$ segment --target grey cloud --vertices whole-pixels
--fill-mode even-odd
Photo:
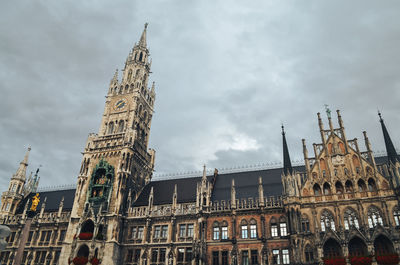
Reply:
[[[157,81],[156,113],[153,118],[150,145],[157,150],[156,173],[196,170],[204,163],[212,167],[225,167],[281,160],[281,146],[280,123],[285,123],[292,159],[302,159],[301,138],[306,138],[311,153],[311,143],[320,141],[315,112],[323,112],[325,102],[333,109],[341,108],[348,136],[362,138],[362,131],[367,130],[375,150],[385,149],[376,113],[377,108],[381,109],[396,146],[400,147],[398,105],[400,82],[398,72],[399,52],[399,24],[396,12],[400,4],[396,1],[338,1],[330,2],[312,1],[297,3],[254,1],[250,3],[217,1],[112,1],[87,1],[78,4],[70,1],[3,1],[0,5],[0,87],[3,101],[0,105],[1,146],[0,161],[0,185],[4,190],[23,157],[26,146],[32,145],[30,171],[42,164],[41,175],[42,186],[75,183],[81,160],[81,151],[89,132],[97,132],[104,105],[104,97],[115,68],[121,69],[130,49],[139,38],[144,22],[149,22],[148,43],[153,60],[151,80]],[[232,145],[236,136],[254,147],[241,150]]]

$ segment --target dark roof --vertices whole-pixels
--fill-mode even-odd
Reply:
[[[212,195],[212,201],[230,200],[232,179],[235,179],[236,195],[237,199],[257,198],[258,194],[258,177],[262,177],[264,192],[264,196],[276,196],[282,194],[282,187],[281,180],[282,168],[274,168],[261,170],[247,171],[232,173],[223,173],[217,176]],[[151,188],[153,186],[154,198],[153,204],[156,205],[168,204],[172,203],[172,198],[175,184],[177,184],[178,192],[178,203],[192,202],[196,202],[196,187],[198,182],[201,182],[201,177],[185,178],[153,181],[146,185],[136,201],[134,202],[134,206],[147,206]],[[76,189],[66,189],[53,191],[39,192],[41,200],[38,206],[39,211],[44,200],[47,197],[45,212],[50,212],[57,211],[62,198],[64,197],[64,210],[71,210],[72,208]],[[32,193],[22,200],[17,209],[17,214],[21,214],[27,202],[35,193]],[[378,156],[374,158],[378,165],[382,164],[386,164],[388,160],[387,156]],[[305,172],[304,166],[294,166],[293,170],[297,172]],[[212,175],[207,178],[211,181]]]
[[[197,183],[201,181],[201,177],[193,177],[191,178],[187,178],[166,180],[154,181],[145,186],[138,199],[134,202],[134,206],[143,206],[148,205],[148,200],[152,186],[153,188],[153,195],[154,193],[153,205],[157,205],[168,204],[172,203],[172,201],[175,184],[177,184],[177,199],[178,203],[192,202],[196,202],[196,189]]]
[[[66,190],[59,190],[53,191],[39,192],[40,201],[36,211],[40,211],[42,205],[46,197],[47,198],[45,208],[45,212],[51,212],[58,211],[61,200],[64,198],[63,210],[71,210],[73,205],[74,198],[76,189],[70,189]],[[17,214],[21,214],[29,198],[30,199],[37,193],[31,193],[26,197],[22,200],[17,209]]]

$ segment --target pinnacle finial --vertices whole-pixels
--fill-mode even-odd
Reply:
[[[331,120],[331,110],[329,109],[329,105],[325,104],[324,103],[326,113],[329,120],[330,118]]]
[[[148,23],[145,23],[144,25],[144,29],[139,42],[139,46],[145,47],[147,46],[146,39],[146,35]]]
[[[285,135],[285,132],[283,122],[281,125],[282,133],[282,135]]]
[[[383,121],[381,113],[379,109],[378,110],[378,114],[380,121]]]

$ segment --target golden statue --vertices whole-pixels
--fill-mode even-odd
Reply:
[[[40,201],[39,193],[35,193],[37,194],[32,198],[32,202],[30,210],[32,211],[36,211],[36,209]]]

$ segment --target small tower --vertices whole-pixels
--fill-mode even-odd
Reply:
[[[3,192],[1,200],[2,204],[1,203],[0,214],[1,216],[14,214],[17,204],[23,199],[25,180],[26,182],[26,170],[28,165],[28,161],[29,155],[31,148],[29,147],[26,153],[24,158],[15,174],[11,177],[9,188],[7,192]]]
[[[387,162],[388,167],[392,180],[394,187],[397,188],[400,186],[400,179],[399,170],[400,164],[399,157],[397,153],[393,143],[386,127],[384,121],[380,112],[378,112],[378,114],[381,125],[384,138],[388,161]]]
[[[283,152],[283,163],[282,182],[285,196],[298,196],[299,194],[298,187],[299,189],[300,182],[298,176],[294,171],[291,163],[290,156],[289,152],[285,135],[284,127],[283,125],[281,126],[282,130]]]

